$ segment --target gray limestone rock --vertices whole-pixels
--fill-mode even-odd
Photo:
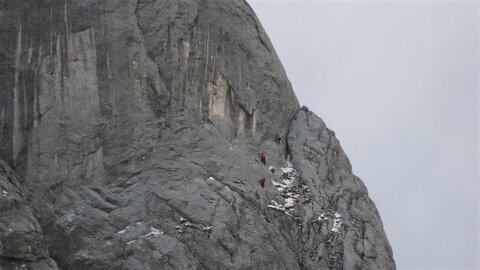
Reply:
[[[43,237],[42,229],[29,208],[27,200],[23,190],[11,170],[6,163],[0,160],[0,269],[37,269],[44,270],[57,269],[55,262],[50,259]]]
[[[320,212],[327,210],[337,214],[341,223],[338,231],[330,230],[334,236],[330,244],[334,247],[332,254],[336,259],[335,268],[352,269],[394,269],[395,267],[391,249],[383,228],[380,216],[375,206],[368,196],[368,192],[362,181],[352,173],[352,169],[349,161],[333,131],[329,130],[320,118],[307,110],[299,110],[291,124],[288,136],[288,141],[292,163],[298,171],[299,177],[304,185],[310,190],[311,202],[311,211],[307,211],[307,218],[314,218]],[[336,247],[341,247],[336,251]]]
[[[68,1],[4,0],[0,2],[0,82],[0,155],[14,170],[18,180],[14,186],[21,193],[13,210],[23,212],[17,219],[0,221],[30,230],[19,243],[6,241],[1,250],[46,266],[45,261],[64,269],[395,269],[392,253],[379,216],[361,180],[352,174],[351,166],[333,134],[317,116],[300,107],[275,51],[254,13],[244,0],[96,0]],[[5,263],[8,256],[0,260],[1,269],[20,269]],[[267,164],[262,164],[258,156],[259,151],[266,152]],[[2,232],[1,238],[10,239],[14,235]],[[267,178],[263,189],[257,181]],[[50,269],[45,266],[27,266],[37,269]],[[26,254],[23,246],[33,247]]]

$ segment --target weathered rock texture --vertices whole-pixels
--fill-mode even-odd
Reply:
[[[0,254],[0,269],[25,269],[29,268],[46,270],[57,269],[55,262],[48,257],[48,250],[45,245],[41,228],[31,211],[24,193],[12,171],[5,162],[0,161]]]
[[[18,182],[6,166],[2,165],[0,183],[8,195],[1,198],[0,239],[0,269],[56,269],[56,263],[60,269],[395,269],[392,253],[377,211],[360,179],[352,174],[351,166],[334,135],[317,116],[300,107],[273,47],[247,2],[233,0],[0,0],[0,155],[15,171]],[[268,166],[258,162],[258,150],[266,151]],[[257,180],[267,177],[265,189],[261,188]]]

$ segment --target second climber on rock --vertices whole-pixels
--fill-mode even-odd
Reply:
[[[262,188],[264,188],[266,180],[266,178],[263,178],[259,180],[259,182]]]
[[[259,153],[259,155],[260,159],[263,164],[266,164],[266,156],[264,152],[263,151]]]

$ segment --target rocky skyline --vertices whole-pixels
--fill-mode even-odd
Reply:
[[[206,1],[145,1],[141,0],[103,1],[48,1],[19,0],[3,2],[0,6],[0,38],[5,41],[0,47],[2,87],[0,137],[1,176],[0,267],[4,269],[395,269],[393,255],[379,215],[362,181],[352,173],[352,168],[335,135],[318,116],[299,104],[283,68],[267,35],[249,5],[243,1],[212,0]],[[264,163],[258,158],[259,151],[267,155]],[[266,178],[264,187],[257,181]]]

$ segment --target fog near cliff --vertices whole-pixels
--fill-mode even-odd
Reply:
[[[329,127],[334,129],[351,161],[355,173],[364,180],[380,212],[399,269],[479,269],[479,75],[479,2],[433,2],[429,1],[385,2],[332,2],[260,1],[249,0],[271,39],[283,63],[300,101],[324,119]]]

